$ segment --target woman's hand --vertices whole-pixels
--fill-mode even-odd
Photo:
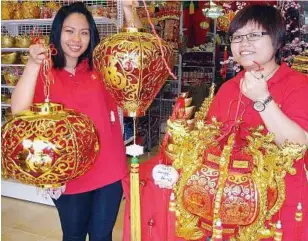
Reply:
[[[263,75],[260,71],[258,72],[254,71],[248,72],[248,70],[245,74],[244,78],[241,79],[240,87],[242,94],[252,101],[263,100],[265,100],[270,94],[268,88],[267,83]]]
[[[39,65],[41,65],[43,61],[46,57],[47,49],[41,44],[34,44],[29,47],[29,61],[27,62],[33,63]]]

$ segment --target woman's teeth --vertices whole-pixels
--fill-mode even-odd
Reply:
[[[253,54],[253,52],[249,51],[243,51],[239,53],[241,54],[239,55],[246,55]]]

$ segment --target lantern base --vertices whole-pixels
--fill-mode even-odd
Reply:
[[[134,145],[130,145],[126,147],[126,154],[131,156],[135,156],[134,157],[142,155],[144,153],[143,146],[138,145],[136,144],[132,144]]]

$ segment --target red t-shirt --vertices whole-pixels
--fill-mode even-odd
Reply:
[[[103,83],[100,78],[98,73],[89,69],[88,61],[83,61],[77,66],[75,76],[63,69],[51,69],[54,77],[54,82],[50,87],[50,98],[51,102],[60,103],[64,104],[64,108],[73,109],[85,114],[93,120],[99,135],[100,149],[94,165],[87,173],[80,177],[67,183],[66,187],[65,194],[73,194],[80,193],[96,189],[112,183],[121,179],[127,174],[127,170],[125,148],[118,116],[117,107],[115,103],[105,88]],[[38,78],[33,103],[43,102],[45,98],[43,88],[42,74],[39,74]],[[111,122],[111,110],[115,115],[115,122]]]
[[[308,241],[308,189],[307,180],[303,168],[304,160],[308,164],[308,157],[303,160],[301,160],[294,165],[298,173],[293,176],[288,174],[286,177],[286,199],[280,212],[272,219],[276,222],[279,218],[279,214],[282,222],[283,230],[283,240],[288,241],[299,240],[304,241]],[[289,68],[286,64],[282,64],[276,73],[268,82],[269,91],[275,101],[281,109],[288,117],[299,125],[308,133],[308,77],[300,73]],[[243,78],[245,71],[242,71],[234,78],[226,82],[219,90],[213,102],[209,111],[208,119],[215,115],[219,121],[224,123],[226,127],[223,131],[228,132],[234,120],[236,115],[240,90],[239,86],[241,78]],[[243,122],[241,126],[240,133],[241,139],[245,139],[249,127],[256,127],[264,123],[258,112],[253,109],[253,102],[244,96],[242,96],[238,115],[242,117]],[[298,224],[295,220],[295,213],[298,202],[301,202],[303,206],[303,222]],[[296,240],[296,233],[300,235]]]

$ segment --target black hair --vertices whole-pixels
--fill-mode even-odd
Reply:
[[[272,6],[268,5],[251,5],[244,8],[237,13],[231,23],[229,28],[228,35],[231,36],[239,29],[243,27],[250,22],[254,23],[264,28],[271,38],[273,46],[276,50],[275,57],[276,63],[281,64],[281,51],[285,43],[286,33],[286,28],[285,21],[279,10]]]
[[[86,50],[78,59],[77,65],[84,59],[88,58],[88,62],[91,69],[93,65],[92,60],[92,53],[95,47],[99,41],[99,34],[94,20],[92,15],[86,7],[82,2],[75,2],[71,4],[61,7],[57,13],[54,19],[51,30],[50,35],[50,44],[53,44],[57,51],[57,55],[52,56],[52,60],[55,68],[64,68],[66,63],[65,64],[65,59],[63,50],[61,44],[61,35],[63,24],[65,20],[70,14],[75,13],[83,14],[86,18],[89,24],[90,30],[90,42],[88,47]]]

